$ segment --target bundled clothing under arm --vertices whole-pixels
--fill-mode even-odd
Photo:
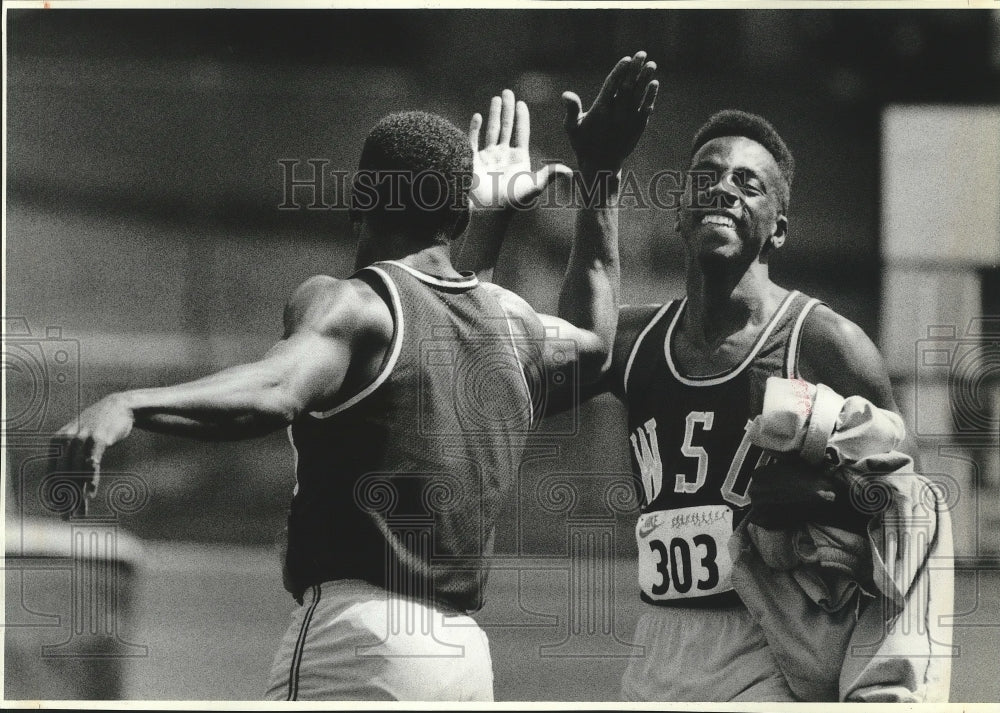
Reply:
[[[858,526],[812,522],[775,528],[761,526],[754,509],[781,508],[782,502],[752,502],[750,514],[737,527],[729,544],[733,559],[732,584],[759,623],[794,693],[805,700],[920,702],[948,700],[952,652],[950,626],[944,621],[953,611],[953,555],[950,518],[941,494],[928,479],[913,472],[913,459],[895,449],[906,435],[900,417],[856,395],[845,399],[823,385],[769,377],[762,412],[750,426],[751,442],[772,452],[795,455],[802,468],[802,478],[826,477],[835,487],[817,492],[831,500],[849,498]]]

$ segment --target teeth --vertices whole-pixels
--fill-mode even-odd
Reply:
[[[701,224],[711,224],[729,227],[730,228],[735,228],[735,222],[731,217],[719,215],[707,215],[702,218]]]

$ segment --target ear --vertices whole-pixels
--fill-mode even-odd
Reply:
[[[770,238],[770,242],[773,248],[777,249],[782,247],[787,237],[788,227],[788,223],[787,219],[783,214],[779,214],[776,218],[774,232]]]

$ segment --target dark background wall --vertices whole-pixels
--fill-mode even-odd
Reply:
[[[296,194],[300,210],[283,210],[283,159],[325,159],[329,169],[352,169],[369,126],[387,112],[416,107],[441,113],[462,126],[503,87],[512,87],[533,109],[533,159],[573,159],[561,128],[560,91],[573,88],[588,102],[618,56],[642,48],[660,64],[661,96],[645,136],[630,163],[642,182],[660,168],[685,168],[689,137],[712,111],[733,106],[765,114],[782,132],[798,159],[789,246],[772,266],[776,281],[817,295],[876,336],[879,322],[879,116],[885,104],[904,102],[986,103],[999,100],[997,15],[968,11],[471,11],[53,11],[15,10],[8,13],[7,316],[24,317],[36,336],[52,325],[79,344],[82,401],[87,402],[113,389],[167,383],[260,355],[279,335],[282,304],[293,286],[312,273],[347,276],[354,252],[344,211],[307,209],[308,196]],[[281,527],[292,480],[289,449],[282,434],[247,445],[208,445],[140,434],[108,455],[106,468],[137,472],[151,484],[151,501],[126,525],[142,536],[267,544]],[[551,311],[572,233],[572,212],[562,209],[519,215],[505,248],[502,278],[541,310]],[[625,301],[656,302],[679,294],[683,256],[669,212],[635,209],[621,215]],[[627,471],[625,432],[612,402],[601,400],[578,413],[577,437],[548,438],[559,455],[526,467],[524,502],[531,504],[531,479],[556,467]],[[520,522],[523,543],[545,543],[545,527],[528,509]],[[7,476],[18,489],[38,474],[13,461]],[[77,407],[72,398],[54,404],[45,418],[59,421]],[[14,378],[6,396],[14,406],[28,398]]]

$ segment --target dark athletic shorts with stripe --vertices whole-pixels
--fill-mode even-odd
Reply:
[[[493,701],[493,674],[488,639],[472,617],[443,611],[403,598],[359,580],[340,580],[312,587],[304,594],[303,603],[293,611],[290,624],[274,659],[266,700],[368,700]]]

